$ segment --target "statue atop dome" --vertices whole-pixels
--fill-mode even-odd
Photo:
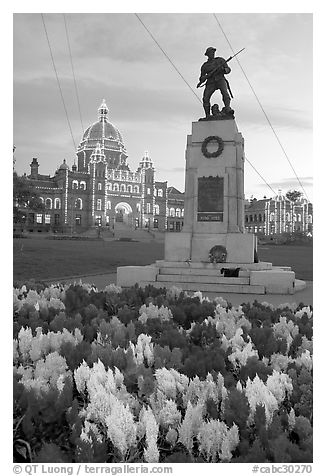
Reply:
[[[105,121],[109,118],[108,117],[109,110],[106,104],[105,99],[103,99],[102,103],[99,108],[98,110],[99,114],[99,120],[100,122]]]

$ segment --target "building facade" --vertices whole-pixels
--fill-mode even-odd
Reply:
[[[28,213],[26,228],[31,231],[35,230],[72,231],[76,232],[99,226],[105,226],[113,229],[116,224],[120,222],[132,228],[146,228],[164,231],[167,226],[167,182],[155,181],[155,171],[152,160],[146,151],[136,171],[131,171],[127,161],[128,157],[120,131],[108,120],[108,108],[104,100],[98,110],[98,120],[87,128],[77,149],[77,162],[70,168],[64,160],[53,176],[38,174],[39,164],[35,157],[30,165],[31,172],[28,178],[34,186],[44,203],[45,210],[41,213]]]
[[[252,200],[245,204],[245,227],[248,232],[266,235],[273,235],[286,233],[303,232],[301,233],[312,235],[313,231],[313,205],[302,197],[295,202],[291,201],[279,191],[277,196],[270,199]]]

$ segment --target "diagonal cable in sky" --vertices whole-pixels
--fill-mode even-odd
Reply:
[[[136,12],[135,15],[148,33],[153,40],[159,48],[169,62],[183,80],[187,85],[198,101],[201,103],[201,99],[198,97],[196,93],[192,87],[187,81],[180,71],[179,70],[171,60],[167,54],[160,45],[147,27],[141,19],[139,15]]]
[[[76,146],[71,126],[63,94],[60,82],[56,68],[52,51],[50,41],[48,35],[44,18],[43,14],[41,12],[41,16],[45,33],[49,49],[53,67],[55,74],[60,94],[64,109],[68,125],[73,143],[74,147],[74,150],[76,150]]]
[[[81,110],[77,85],[74,68],[73,63],[72,55],[67,25],[66,18],[65,14],[63,13],[64,24],[65,26],[65,30],[67,42],[69,53],[71,66],[73,77],[74,82],[74,86],[78,107],[80,120],[81,124],[82,132],[82,137],[83,135],[85,130],[83,124]]]
[[[299,178],[286,152],[273,126],[255,91],[238,58],[239,57],[235,57],[236,60],[250,87],[263,113],[271,129],[285,156],[301,187],[308,201],[309,199],[307,194],[304,188],[302,183]],[[215,19],[220,28],[222,33],[226,40],[231,50],[234,55],[235,52],[217,17],[215,13],[212,13]]]
[[[201,100],[191,86],[184,77],[178,69],[174,64],[168,55],[163,49],[150,31],[146,26],[137,13],[135,13],[135,15],[148,33],[152,39],[159,48],[170,63],[177,72],[179,75],[190,89],[196,98],[202,104]],[[271,190],[276,196],[276,193],[257,170],[250,161],[246,158],[246,160],[249,164],[260,177],[264,182]]]

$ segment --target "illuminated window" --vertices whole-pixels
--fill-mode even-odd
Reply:
[[[82,200],[83,199],[80,198],[76,199],[75,204],[75,208],[81,210],[82,208]]]
[[[159,206],[158,205],[154,205],[154,213],[155,215],[159,215]]]
[[[181,217],[181,212],[180,208],[176,208],[175,215],[177,217]]]
[[[158,189],[158,195],[159,197],[163,197],[163,190],[162,189]]]
[[[145,204],[147,205],[146,208],[147,213],[150,213],[151,211],[151,204],[149,203]]]
[[[96,204],[97,202],[97,206],[96,208],[97,210],[101,210],[102,208],[102,201],[101,199],[97,199],[97,200]]]
[[[116,182],[113,186],[113,191],[119,191],[119,186]]]
[[[107,209],[110,210],[111,210],[111,201],[107,201]]]
[[[36,214],[36,223],[41,224],[42,224],[43,220],[43,218],[42,214]]]
[[[45,201],[45,208],[48,209],[52,209],[52,200],[51,198],[47,198]]]
[[[86,182],[85,181],[81,181],[80,184],[80,189],[82,190],[86,190]]]
[[[47,214],[45,214],[45,224],[50,224],[51,220],[51,215]]]
[[[174,217],[175,215],[175,209],[174,208],[170,208],[170,213],[169,213],[171,217]]]
[[[147,195],[150,195],[151,194],[151,190],[148,186],[147,191]]]
[[[56,209],[60,209],[61,207],[61,202],[59,198],[55,198],[54,204],[54,208]]]
[[[72,183],[72,188],[74,189],[78,189],[78,181],[77,180],[73,180]]]
[[[98,191],[101,191],[102,189],[102,183],[98,183]]]
[[[274,222],[275,218],[275,214],[273,213],[271,213],[270,216],[270,222]]]

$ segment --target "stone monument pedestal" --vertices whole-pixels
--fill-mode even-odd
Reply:
[[[296,280],[294,272],[289,268],[273,267],[271,263],[257,262],[257,241],[255,235],[245,232],[244,220],[244,141],[234,119],[221,117],[216,120],[193,122],[192,127],[192,134],[187,137],[185,188],[184,227],[180,233],[165,233],[165,259],[150,266],[140,267],[121,267],[117,269],[117,285],[128,286],[138,283],[142,286],[149,284],[159,287],[169,287],[174,285],[190,291],[223,292],[230,292],[254,294],[293,294],[298,287],[302,288],[305,284]]]

